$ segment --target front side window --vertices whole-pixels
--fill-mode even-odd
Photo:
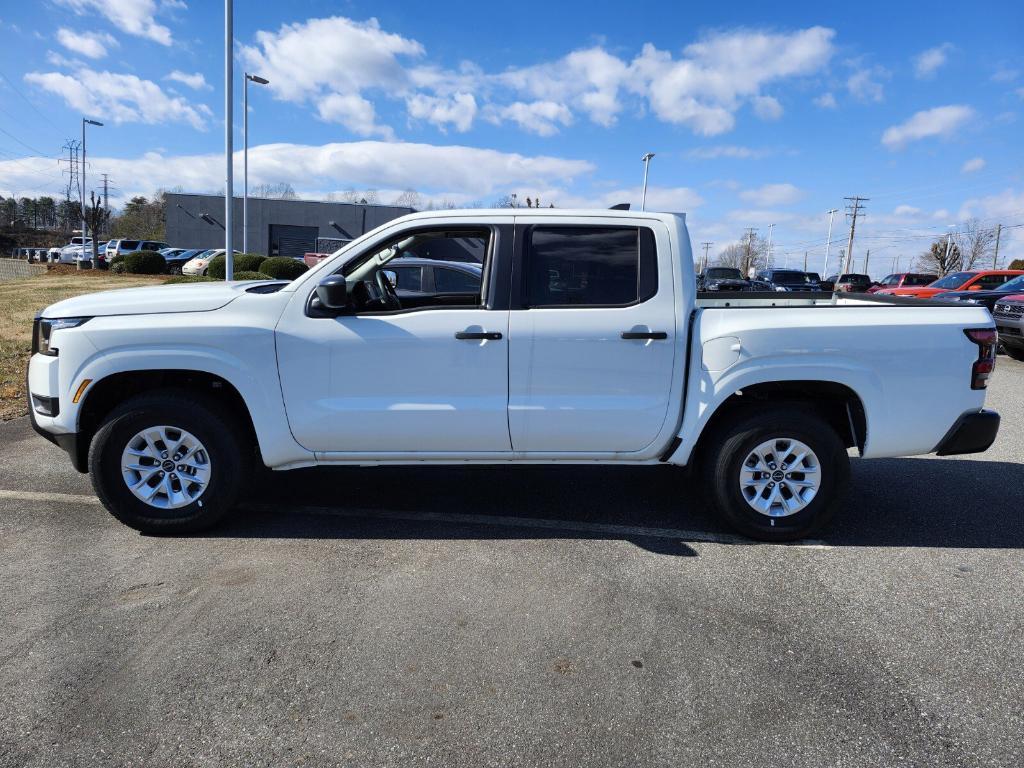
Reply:
[[[434,272],[435,290],[439,293],[478,293],[480,289],[480,277],[475,275],[449,268],[435,267]]]
[[[625,306],[650,299],[657,292],[657,264],[653,232],[645,227],[621,227],[535,226],[527,230],[524,300],[527,307],[592,306]]]
[[[997,275],[986,275],[981,277],[976,283],[978,285],[984,290],[989,290],[1005,283],[1009,279],[1008,275],[995,274]]]

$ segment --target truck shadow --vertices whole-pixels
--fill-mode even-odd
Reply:
[[[251,494],[249,503],[213,534],[224,537],[454,539],[625,539],[653,553],[686,556],[697,554],[686,542],[749,543],[732,535],[710,512],[696,481],[675,467],[490,466],[470,467],[335,468],[274,473]],[[1024,464],[950,458],[854,460],[850,498],[831,526],[816,539],[832,546],[862,546],[1024,548],[1024,508],[1015,500],[1024,484]]]

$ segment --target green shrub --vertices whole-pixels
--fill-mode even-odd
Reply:
[[[116,264],[122,264],[125,258],[125,254],[119,253],[109,259],[108,260],[108,266],[112,268]]]
[[[244,254],[235,254],[233,262],[234,271],[236,275],[240,272],[254,272],[259,270],[261,265],[267,258],[259,254],[245,253]],[[226,274],[226,260],[224,255],[219,255],[210,261],[208,265],[207,274],[217,279],[224,279]]]
[[[233,276],[233,280],[265,280],[269,279],[268,276],[262,273],[254,271],[236,271]]]
[[[1024,259],[1015,259],[1010,263],[1009,268],[1013,270],[1024,270]]]
[[[182,275],[178,275],[167,280],[165,284],[180,284],[202,282],[215,282],[214,278],[198,275],[192,276]]]
[[[127,254],[124,259],[124,263],[126,271],[131,274],[163,274],[166,270],[166,261],[162,255],[153,251],[140,251]]]
[[[293,280],[300,276],[308,270],[308,266],[303,261],[288,257],[272,257],[265,260],[260,266],[259,271],[272,278],[282,280]]]
[[[108,268],[111,273],[116,274],[127,274],[126,266],[122,257],[120,260],[114,263],[110,264]]]

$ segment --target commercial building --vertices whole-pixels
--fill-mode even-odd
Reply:
[[[391,220],[412,212],[412,208],[404,207],[290,199],[250,198],[248,202],[248,248],[250,252],[273,256],[301,257],[306,252],[331,252],[346,242]],[[175,247],[190,248],[224,248],[224,197],[216,195],[167,193],[165,199],[166,241]],[[242,251],[242,198],[235,197],[233,209],[233,228],[234,248]]]

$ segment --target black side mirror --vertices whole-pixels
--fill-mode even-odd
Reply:
[[[316,295],[324,309],[339,311],[345,309],[348,305],[348,296],[346,280],[343,275],[331,275],[320,282],[316,290]]]

